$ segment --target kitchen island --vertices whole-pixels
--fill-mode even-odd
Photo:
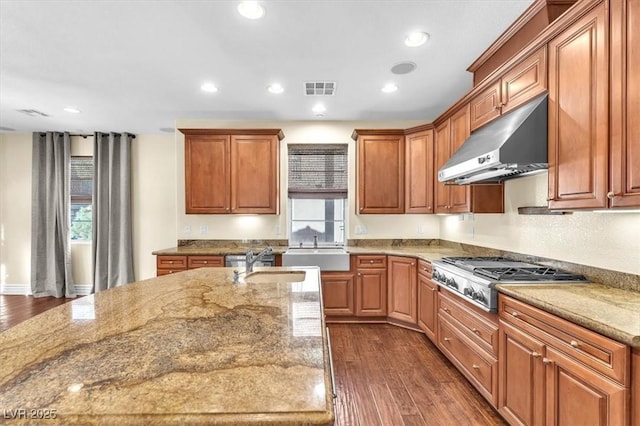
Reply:
[[[274,271],[302,270],[306,274],[301,282],[271,282],[263,277],[256,283],[233,283],[233,268],[201,268],[139,282],[81,298],[43,313],[0,334],[0,423],[35,424],[72,424],[119,425],[212,424],[333,425],[333,400],[328,339],[321,308],[320,277],[318,268],[267,268]]]

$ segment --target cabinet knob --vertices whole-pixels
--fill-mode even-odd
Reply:
[[[363,274],[359,273],[356,275],[360,276]]]
[[[370,260],[369,263],[372,264],[374,263],[374,260]]]
[[[203,263],[206,264],[209,262],[205,260]]]
[[[476,364],[473,364],[472,367],[474,369],[479,370],[480,366]]]
[[[423,267],[423,269],[422,267],[423,271],[428,271],[428,269]]]
[[[544,357],[542,360],[542,361],[545,365],[549,365],[553,364],[553,360],[552,362],[549,358]]]
[[[612,191],[611,191],[607,193],[607,197],[610,199],[614,199],[617,196],[619,196],[619,194],[617,194]]]
[[[449,342],[453,339],[446,337],[445,338],[444,336],[443,341],[448,342]]]
[[[535,358],[539,358],[541,355],[541,354],[535,351],[534,350],[531,354],[531,356]]]
[[[516,318],[519,316],[518,312],[515,312],[515,311],[511,313],[512,316]]]
[[[478,329],[477,328],[473,328],[470,330],[474,333],[479,335],[480,333]]]
[[[170,264],[171,264],[175,263],[172,261],[167,262]]]
[[[443,310],[444,312],[449,313],[450,313],[450,310],[448,308],[444,307]]]
[[[578,348],[580,346],[578,341],[574,340],[571,340],[570,343],[571,346],[575,348]]]
[[[409,265],[414,266],[415,266],[415,263],[412,263]]]
[[[432,293],[433,292],[436,292],[438,290],[435,288],[431,288]]]

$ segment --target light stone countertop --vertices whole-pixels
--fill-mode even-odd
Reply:
[[[633,347],[640,347],[640,293],[605,286],[600,284],[592,283],[584,284],[517,285],[499,284],[495,286],[500,292],[518,299],[551,313]]]
[[[198,424],[333,425],[333,402],[326,330],[322,313],[318,268],[282,268],[268,270],[305,270],[305,281],[296,283],[233,283],[233,268],[202,268],[142,281],[84,297],[50,310],[0,333],[0,409],[5,414],[0,422],[26,424],[141,425]],[[32,409],[55,410],[56,420],[31,418],[44,413]],[[10,419],[24,409],[23,419]]]

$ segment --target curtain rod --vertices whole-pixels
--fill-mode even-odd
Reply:
[[[74,134],[70,133],[69,136],[76,137],[81,137],[85,139],[88,137],[92,137],[95,135],[93,134]],[[130,135],[134,140],[136,137],[136,135],[129,133],[126,134]],[[41,135],[43,135],[46,133],[44,132],[40,132]],[[127,132],[123,132],[125,133]]]

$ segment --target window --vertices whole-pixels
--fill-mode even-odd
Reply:
[[[301,243],[305,245],[312,244],[317,234],[319,244],[330,245],[345,245],[345,220],[347,209],[347,190],[348,186],[347,161],[347,145],[329,144],[293,144],[288,146],[288,195],[290,199],[290,208],[289,245],[296,246]]]
[[[92,205],[93,183],[93,158],[84,156],[71,156],[70,179],[70,215],[71,219],[70,236],[72,241],[91,241],[92,237]]]

